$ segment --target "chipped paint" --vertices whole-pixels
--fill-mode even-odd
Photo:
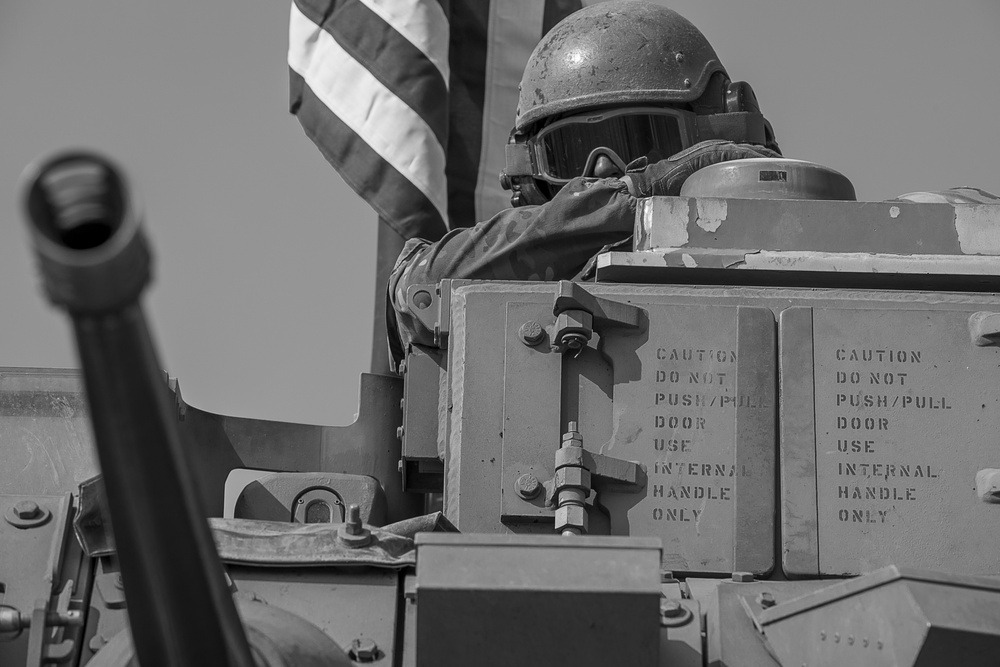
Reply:
[[[696,200],[696,214],[697,212],[696,224],[702,229],[709,233],[714,233],[722,224],[726,220],[728,213],[728,202],[724,199],[700,198]]]
[[[903,255],[880,253],[833,253],[802,251],[763,251],[746,255],[744,264],[732,268],[782,270],[873,273],[920,274],[996,275],[1000,260],[995,257],[971,257],[960,255]]]
[[[672,248],[685,246],[689,241],[688,224],[691,217],[691,209],[688,198],[670,197],[654,197],[643,200],[637,212],[636,231],[643,231],[636,236],[643,238],[648,245],[636,244],[636,250],[648,250]]]
[[[1000,275],[1000,257],[981,255],[898,254],[884,253],[836,253],[812,251],[796,251],[688,249],[675,249],[657,252],[608,253],[598,258],[598,275],[614,269],[641,265],[646,268],[728,269],[910,274],[915,275],[974,275],[991,276]]]
[[[1000,254],[1000,206],[985,204],[955,204],[955,226],[961,251],[965,254],[990,255]]]
[[[637,208],[636,217],[634,225],[634,240],[635,248],[640,249],[649,248],[649,242],[651,231],[651,225],[654,218],[653,209],[653,198],[647,198],[640,201]]]
[[[898,206],[891,206],[889,210],[889,214],[890,218],[895,219],[900,215],[900,210]]]

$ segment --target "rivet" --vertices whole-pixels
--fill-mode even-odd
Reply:
[[[826,635],[825,631],[820,631],[820,639],[824,641],[825,641],[826,637]]]
[[[691,85],[691,81],[689,78],[685,78],[683,83],[685,88],[690,88],[692,84]]]
[[[847,639],[848,645],[853,645],[854,643],[854,637],[849,635]]]
[[[835,643],[839,643],[840,639],[840,635],[839,633],[835,633],[834,636],[834,641]]]
[[[883,648],[883,642],[880,640],[879,639],[876,643],[876,648],[880,650]]]
[[[868,647],[870,642],[869,641],[867,638],[863,638],[862,643],[863,647],[867,648]]]
[[[675,56],[675,58],[676,62],[680,63],[684,62],[685,57],[683,52],[677,52]]]

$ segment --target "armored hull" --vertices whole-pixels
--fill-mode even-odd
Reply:
[[[363,376],[358,420],[342,428],[225,417],[189,407],[150,354],[118,365],[86,350],[109,345],[106,325],[83,327],[78,320],[128,311],[141,320],[137,288],[119,303],[80,306],[70,288],[54,296],[73,316],[85,370],[0,369],[0,435],[9,458],[2,471],[0,664],[118,665],[139,657],[144,665],[218,662],[269,664],[495,665],[895,665],[991,664],[1000,646],[1000,532],[996,531],[1000,389],[991,380],[1000,367],[1000,211],[990,205],[776,199],[694,196],[646,200],[637,215],[633,250],[600,256],[596,283],[498,283],[449,280],[410,288],[406,299],[435,337],[435,346],[409,348],[401,377]],[[109,238],[82,248],[64,242],[64,266],[106,268],[97,258],[126,226],[111,206]],[[183,532],[214,546],[183,562],[162,553]],[[161,421],[125,403],[147,394]],[[754,165],[778,184],[781,165]],[[143,497],[153,487],[177,489],[170,498]],[[143,467],[168,449],[174,463]],[[194,604],[217,623],[195,622]],[[186,640],[188,653],[162,648]],[[198,597],[217,584],[223,594]]]

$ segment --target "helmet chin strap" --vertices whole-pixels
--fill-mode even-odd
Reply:
[[[623,160],[611,149],[604,147],[597,147],[588,156],[582,175],[583,177],[598,178],[607,178],[623,176],[626,172],[626,166]]]

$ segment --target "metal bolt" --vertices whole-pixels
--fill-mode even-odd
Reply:
[[[530,320],[523,323],[519,328],[518,335],[524,344],[531,346],[536,346],[544,340],[545,336],[545,331],[537,321]]]
[[[743,583],[748,583],[754,581],[754,577],[752,573],[748,572],[733,572],[732,577],[732,582]]]
[[[41,512],[40,507],[33,501],[27,500],[25,501],[20,501],[14,505],[14,512],[19,519],[26,520],[34,519],[39,516]]]
[[[377,645],[372,639],[363,637],[352,639],[349,655],[351,659],[357,662],[374,662],[378,657],[378,649]]]
[[[689,623],[693,618],[692,612],[678,601],[669,599],[661,599],[660,606],[660,622],[662,627],[680,627]]]
[[[353,504],[348,507],[348,515],[346,524],[347,532],[353,535],[359,534],[363,529],[360,517],[360,510],[358,505]]]
[[[338,537],[339,541],[349,547],[358,547],[365,546],[370,543],[372,539],[371,533],[362,523],[360,517],[360,510],[357,504],[353,504],[348,507],[346,522],[339,528]]]
[[[678,617],[684,614],[684,609],[680,603],[672,600],[666,600],[661,602],[660,611],[661,615],[670,618]]]
[[[776,602],[773,596],[770,592],[762,592],[757,596],[756,600],[759,605],[764,608],[769,608],[774,606]]]
[[[515,483],[515,489],[517,493],[522,499],[529,500],[533,499],[538,496],[542,488],[538,479],[533,474],[527,473],[519,476]]]
[[[579,431],[577,421],[570,421],[567,426],[567,430],[562,437],[562,447],[573,446],[582,446],[582,437]]]

